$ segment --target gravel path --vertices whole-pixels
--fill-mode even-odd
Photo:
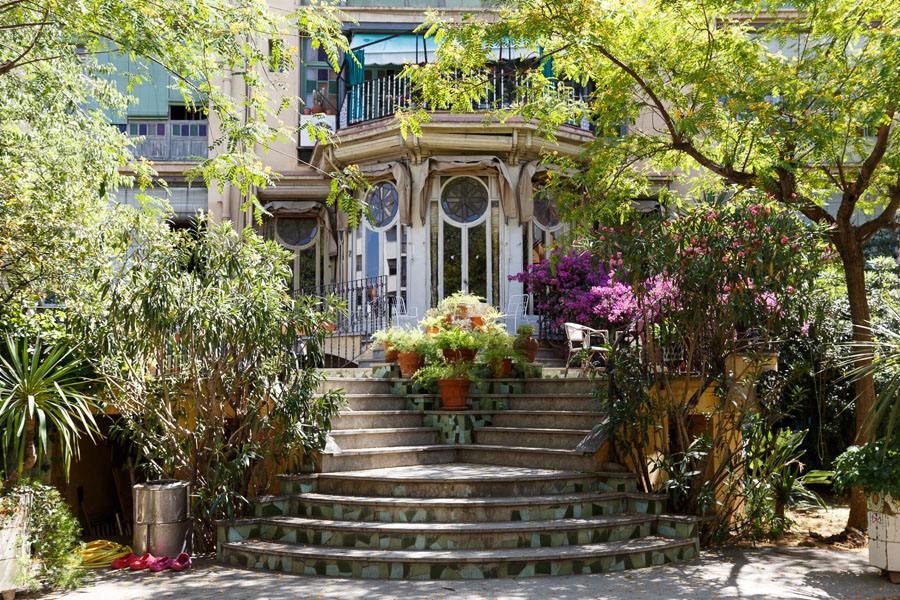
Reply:
[[[260,571],[250,571],[220,566],[207,559],[195,560],[195,569],[182,573],[164,572],[159,574],[110,572],[98,573],[92,583],[78,591],[44,597],[71,600],[132,600],[148,598],[166,600],[289,600],[309,598],[319,600],[445,599],[576,600],[599,598],[626,598],[630,600],[747,598],[759,600],[777,598],[802,599],[900,599],[900,585],[892,585],[867,563],[867,551],[847,551],[806,548],[763,547],[759,548],[733,548],[703,552],[700,559],[676,565],[597,575],[535,578],[515,580],[449,581],[395,581],[316,578]]]

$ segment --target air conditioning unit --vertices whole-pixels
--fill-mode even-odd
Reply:
[[[336,115],[329,115],[322,113],[316,114],[300,115],[300,137],[299,146],[302,148],[313,148],[316,144],[316,136],[309,131],[308,126],[311,122],[312,126],[329,128],[333,133],[336,128]]]

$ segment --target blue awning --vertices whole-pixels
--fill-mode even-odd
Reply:
[[[398,65],[427,61],[432,63],[435,59],[436,42],[432,39],[425,40],[422,36],[410,35],[400,35],[392,37],[384,34],[355,34],[351,44],[351,49],[355,49],[365,46],[365,66]]]
[[[389,34],[354,34],[351,44],[351,49],[357,49],[364,46],[365,54],[365,66],[402,65],[407,63],[434,62],[436,55],[436,50],[439,45],[433,38],[426,39],[422,36],[412,35],[397,35],[393,37]],[[491,55],[494,60],[501,58],[505,60],[537,56],[532,50],[523,48],[512,48],[508,46],[498,47],[492,49]]]

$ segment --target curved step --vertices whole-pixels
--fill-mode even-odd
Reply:
[[[440,550],[508,548],[531,548],[599,543],[648,537],[652,534],[658,517],[654,515],[625,513],[594,517],[527,521],[451,522],[407,523],[401,522],[385,523],[366,521],[332,520],[290,516],[281,516],[232,522],[233,535],[270,541],[347,548],[366,548],[374,550]]]
[[[321,546],[310,546],[254,540],[229,542],[220,544],[220,559],[227,563],[248,568],[262,568],[309,575],[402,579],[472,579],[596,573],[665,564],[695,557],[698,553],[696,539],[676,539],[656,537],[594,544],[554,547],[477,550],[378,550]]]
[[[587,455],[573,450],[533,447],[521,447],[501,445],[471,444],[457,446],[458,451],[457,458],[460,462],[485,464],[515,467],[528,467],[589,472],[595,470],[595,459],[593,455]],[[611,490],[614,491],[634,491],[635,487]],[[633,476],[628,478],[633,481]]]
[[[319,493],[342,495],[389,497],[446,498],[533,496],[594,491],[602,485],[601,476],[594,473],[583,473],[553,469],[517,468],[484,464],[447,462],[447,464],[422,465],[360,471],[319,473],[316,479]],[[442,446],[456,453],[460,446]]]
[[[455,461],[457,457],[457,452],[454,446],[436,444],[432,445],[415,445],[354,449],[322,452],[321,459],[322,475],[332,472],[359,471],[396,467],[450,463]]]
[[[409,427],[422,426],[424,412],[414,410],[392,410],[358,411],[344,410],[332,422],[332,430],[346,430],[372,428]]]

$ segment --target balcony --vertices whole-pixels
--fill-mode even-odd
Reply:
[[[208,122],[204,120],[129,120],[127,124],[118,125],[119,129],[130,137],[136,139],[133,151],[135,156],[155,161],[193,161],[208,158]]]
[[[449,110],[449,107],[430,107],[420,102],[412,84],[407,77],[397,74],[363,82],[349,87],[340,108],[338,122],[338,129],[345,128],[393,116],[400,109],[424,108],[428,110]],[[561,94],[563,84],[556,90],[550,88],[538,90],[521,74],[517,72],[498,73],[488,75],[491,79],[488,88],[488,95],[478,103],[473,103],[471,112],[476,112],[506,108],[533,97],[536,93]],[[575,101],[587,101],[589,94],[580,88],[567,86],[566,93],[573,93]],[[592,128],[590,121],[584,117],[578,120],[569,121],[569,125],[588,131]]]

